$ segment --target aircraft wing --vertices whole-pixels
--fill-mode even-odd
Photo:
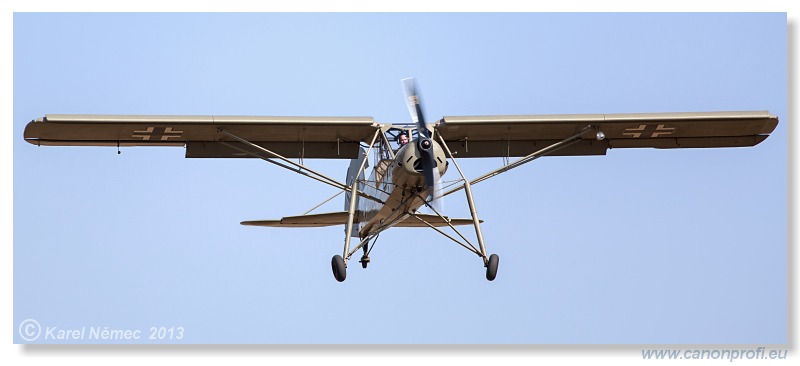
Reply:
[[[585,155],[605,155],[609,148],[685,148],[754,146],[767,138],[777,125],[779,119],[767,111],[746,111],[740,112],[617,114],[554,115],[467,116],[454,116],[441,118],[435,131],[443,137],[452,153],[458,158],[467,157],[503,157],[524,156],[577,134],[582,129],[589,125],[596,127],[605,134],[605,139],[598,141],[594,133],[586,133],[581,141],[551,154],[556,156]]]
[[[88,115],[50,114],[31,122],[25,127],[24,140],[36,145],[74,146],[186,146],[186,158],[245,158],[252,157],[224,145],[219,141],[225,141],[234,145],[243,145],[223,133],[224,131],[269,149],[288,158],[355,158],[358,154],[359,141],[370,140],[378,127],[372,117],[305,117],[225,116]]]

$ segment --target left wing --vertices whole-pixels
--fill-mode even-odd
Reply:
[[[79,115],[51,114],[28,123],[24,132],[24,139],[34,145],[68,146],[186,146],[186,158],[247,158],[251,156],[225,146],[220,141],[242,146],[241,142],[235,141],[225,135],[224,131],[269,149],[288,158],[357,158],[359,141],[368,141],[378,127],[372,117],[312,117],[214,116],[104,115]]]
[[[580,141],[554,153],[551,155],[605,155],[609,148],[680,148],[753,146],[766,139],[778,124],[778,118],[767,111],[746,111],[742,112],[703,112],[681,113],[555,115],[467,116],[453,116],[441,118],[435,131],[442,136],[455,157],[501,157],[524,156],[574,135],[587,126],[591,126],[604,133],[605,139],[597,140],[594,134],[586,134]]]

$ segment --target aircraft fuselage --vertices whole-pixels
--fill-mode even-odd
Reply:
[[[379,161],[363,188],[366,193],[380,199],[384,204],[370,200],[360,199],[357,207],[358,237],[364,238],[374,231],[390,226],[405,219],[408,213],[416,212],[424,203],[430,194],[430,189],[425,188],[424,176],[419,167],[419,161],[421,157],[416,141],[411,141],[397,150],[394,159],[384,159]],[[439,176],[443,176],[447,169],[447,161],[443,148],[436,142],[432,140],[435,160]]]

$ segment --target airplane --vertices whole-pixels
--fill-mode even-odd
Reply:
[[[710,148],[755,146],[765,140],[778,124],[778,117],[765,111],[542,115],[445,116],[432,123],[426,123],[416,80],[409,78],[401,81],[413,124],[378,123],[371,117],[172,116],[150,115],[81,115],[49,114],[28,123],[24,131],[24,140],[38,146],[116,146],[118,154],[122,146],[185,146],[185,158],[257,158],[336,188],[345,194],[345,210],[325,213],[310,213],[337,196],[329,198],[302,215],[270,220],[242,221],[242,225],[263,227],[300,228],[344,225],[345,236],[342,254],[332,256],[331,265],[334,278],[341,283],[345,280],[348,261],[361,249],[360,265],[367,269],[371,249],[381,232],[394,227],[428,227],[481,258],[489,282],[496,278],[500,256],[487,252],[471,187],[479,183],[545,156],[605,155],[609,149],[632,148]],[[479,157],[520,158],[473,179],[468,179],[458,164],[459,159]],[[305,159],[350,159],[345,181],[341,182],[316,171],[304,164]],[[451,218],[443,214],[441,204],[443,197],[464,190],[470,213],[470,218]],[[446,186],[441,179],[452,164],[460,177]],[[477,246],[455,227],[462,225],[473,226]]]

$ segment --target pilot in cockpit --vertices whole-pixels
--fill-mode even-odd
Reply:
[[[402,132],[398,137],[397,139],[399,146],[400,147],[405,146],[409,141],[409,137],[406,132]]]

